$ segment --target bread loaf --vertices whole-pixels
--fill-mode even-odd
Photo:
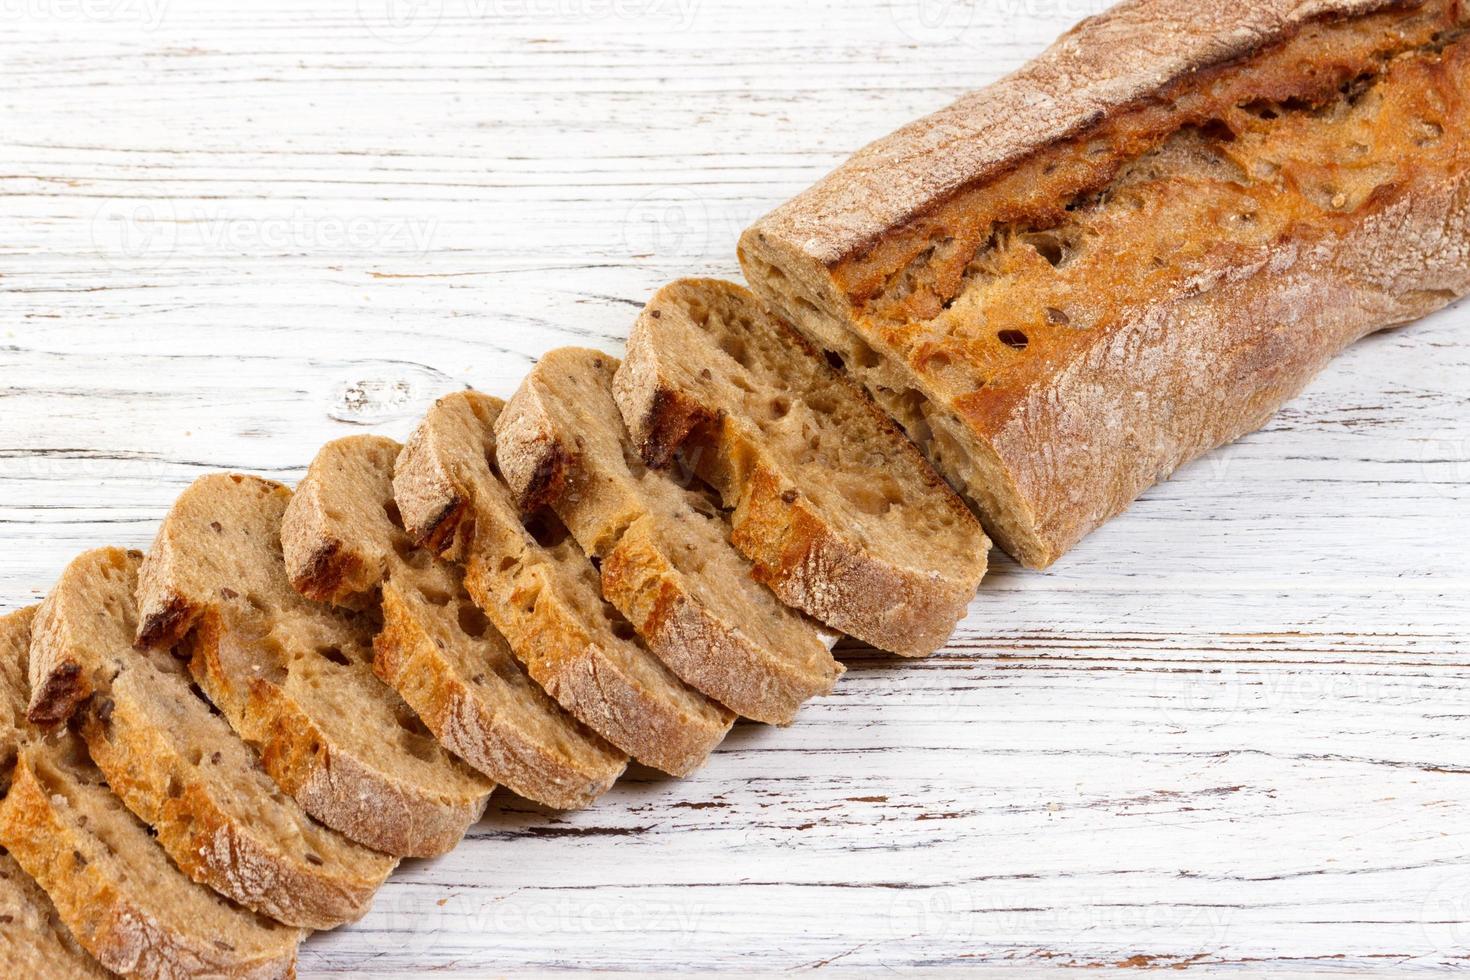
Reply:
[[[613,398],[612,381],[620,361],[598,351],[562,347],[543,356],[509,402],[496,423],[496,458],[502,474],[525,512],[548,506],[556,512],[583,550],[598,561],[604,596],[632,623],[654,652],[683,680],[743,716],[773,724],[790,724],[803,701],[829,692],[842,672],[813,623],[787,608],[753,578],[751,565],[729,545],[730,523],[703,494],[645,466],[634,451]]]
[[[494,425],[504,403],[472,391],[440,398],[409,440],[395,466],[394,489],[403,522],[412,538],[466,564],[465,585],[532,676],[565,710],[637,760],[673,775],[685,775],[699,767],[732,726],[735,715],[682,682],[638,640],[635,629],[602,597],[597,569],[552,515],[533,523],[535,533],[524,525],[509,490],[490,465],[495,456]]]
[[[0,805],[0,845],[45,890],[62,921],[80,945],[108,969],[132,977],[178,980],[199,976],[262,979],[294,977],[296,950],[304,933],[238,907],[180,873],[147,829],[110,791],[78,738],[63,727],[48,735],[22,725],[27,696],[24,665],[29,643],[30,613],[23,612],[0,618],[0,655],[6,666],[0,673],[0,740],[17,748],[8,790]],[[20,965],[7,963],[13,977]]]
[[[482,813],[494,784],[453,757],[431,736],[407,704],[372,673],[372,642],[378,626],[372,615],[329,609],[298,595],[286,578],[279,532],[291,491],[271,481],[234,474],[201,477],[180,496],[165,519],[139,574],[139,646],[150,648],[187,644],[193,678],[243,738],[258,750],[268,774],[312,816],[362,844],[399,856],[432,856],[449,851]]]
[[[1082,23],[1019,72],[869,146],[809,190],[758,221],[741,239],[741,265],[761,296],[865,385],[978,511],[1002,547],[1028,565],[1042,568],[1185,461],[1260,426],[1340,349],[1367,333],[1437,310],[1470,288],[1470,200],[1466,164],[1470,77],[1465,3],[1451,0],[1131,0]]]
[[[291,501],[282,527],[287,574],[298,591],[322,602],[359,603],[365,595],[380,603],[384,624],[375,641],[374,672],[398,691],[442,744],[487,776],[530,799],[561,809],[582,808],[611,787],[626,766],[627,757],[567,714],[528,677],[503,638],[465,591],[462,568],[411,544],[402,526],[393,497],[393,466],[402,446],[388,438],[360,436],[336,440],[321,448]]]
[[[984,575],[989,543],[975,519],[902,434],[866,396],[785,325],[773,319],[748,290],[715,280],[684,280],[659,290],[639,316],[614,381],[615,399],[643,459],[652,466],[685,465],[718,490],[731,513],[733,544],[751,559],[756,577],[788,604],[873,646],[907,656],[926,656],[945,643]]]
[[[136,651],[130,646],[137,624],[135,597],[141,553],[102,547],[73,559],[49,592],[36,617],[30,651],[30,676],[44,690],[49,670],[68,674],[74,664],[92,694],[79,712],[79,727],[92,759],[123,804],[153,829],[159,843],[184,873],[237,902],[286,924],[323,930],[360,918],[397,861],[317,824],[261,770],[259,760],[191,685],[186,668],[165,651]]]

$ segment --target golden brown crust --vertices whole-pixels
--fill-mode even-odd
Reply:
[[[81,712],[80,730],[93,758],[108,777],[109,786],[139,816],[154,827],[160,844],[188,876],[251,908],[288,924],[310,929],[330,929],[361,918],[370,907],[374,894],[397,862],[363,847],[350,867],[308,853],[304,861],[288,857],[286,851],[297,844],[260,836],[263,829],[251,827],[224,809],[208,783],[193,776],[177,745],[147,719],[130,717],[128,699],[94,702]]]
[[[403,697],[440,742],[475,768],[525,797],[565,810],[585,806],[608,789],[626,767],[626,757],[567,715],[526,677],[500,635],[486,621],[464,590],[460,570],[411,545],[398,521],[392,486],[394,461],[402,447],[383,437],[361,436],[333,441],[319,451],[287,510],[282,530],[286,568],[298,590],[317,589],[322,597],[336,601],[353,600],[369,590],[380,597],[383,626],[374,641],[373,671]],[[324,581],[339,583],[335,588],[319,588]]]
[[[115,876],[106,863],[89,859],[90,842],[79,837],[62,811],[63,804],[37,772],[36,754],[45,752],[35,744],[20,754],[8,795],[0,803],[0,843],[45,890],[77,941],[110,970],[130,976],[177,980],[202,975],[259,980],[293,977],[300,933],[277,926],[279,941],[263,950],[239,950],[223,937],[211,937],[160,919],[143,884]]]
[[[395,469],[394,490],[405,528],[420,539],[441,541],[445,555],[465,562],[465,586],[538,684],[574,717],[636,759],[674,775],[685,775],[700,766],[732,725],[735,715],[686,687],[630,636],[621,636],[601,597],[596,570],[570,539],[543,546],[522,524],[510,491],[490,469],[489,458],[494,456],[494,425],[505,403],[472,391],[442,397],[406,444]]]
[[[1312,24],[1335,25],[1378,14],[1388,27],[1399,21],[1401,12],[1426,5],[1418,0],[1129,0],[1076,25],[1043,53],[1016,72],[868,145],[817,184],[761,219],[746,235],[792,244],[814,261],[833,267],[871,252],[965,193],[981,188],[1037,155],[1095,133],[1117,117],[1195,86],[1215,72],[1251,67],[1252,59],[1294,38]],[[1272,100],[1287,98],[1274,77],[1258,74],[1248,83]],[[1053,202],[1083,189],[1083,185],[1069,190],[1047,189]],[[1431,0],[1432,6],[1453,9],[1454,4]],[[1175,128],[1173,119],[1159,128]]]
[[[1029,565],[1044,566],[1182,462],[1259,425],[1342,347],[1363,334],[1444,304],[1465,290],[1458,243],[1429,256],[1418,242],[1462,221],[1442,181],[1463,172],[1462,30],[1467,8],[1453,0],[1405,4],[1191,3],[1139,0],[1088,22],[1020,73],[894,135],[746,232],[741,259],[756,288],[826,349],[836,351],[978,510],[1003,547]],[[918,219],[884,218],[851,194],[885,167],[888,205],[902,197]],[[1144,16],[1156,9],[1235,28],[1174,50],[1175,21]],[[1353,266],[1352,257],[1370,251],[1389,257],[1399,279],[1372,283],[1380,264]],[[1393,203],[1404,193],[1442,202],[1440,212]],[[1096,80],[1083,107],[1074,84],[1077,71]],[[981,126],[1008,105],[1019,123]],[[1259,314],[1263,301],[1286,325]],[[1385,304],[1385,287],[1405,300]]]
[[[132,976],[173,979],[201,975],[253,978],[294,976],[295,952],[303,934],[241,909],[181,874],[147,830],[110,791],[78,738],[63,726],[47,736],[25,722],[26,670],[36,609],[0,617],[0,749],[5,757],[0,782],[7,789],[0,803],[0,843],[8,854],[0,863],[0,906],[10,897],[28,901],[24,924],[43,927],[51,933],[54,961],[35,974],[25,973],[27,949],[40,954],[44,935],[34,933],[8,949],[9,931],[21,925],[9,919],[0,924],[0,948],[7,956],[8,975],[96,975],[79,961],[79,945],[109,969]],[[22,873],[35,879],[28,896],[15,894]],[[84,671],[106,679],[85,656],[77,661]],[[43,889],[50,905],[36,905],[34,888]]]
[[[442,667],[443,654],[404,595],[391,586],[384,588],[384,629],[376,640],[375,670],[418,710],[426,725],[452,750],[517,793],[552,807],[570,810],[588,806],[609,789],[626,768],[626,757],[590,732],[567,739],[568,744],[542,741],[508,730],[505,721],[496,718],[493,702],[487,701],[475,675],[466,678]]]
[[[472,556],[467,567],[466,585],[480,602],[524,610],[513,618],[502,618],[503,628],[531,674],[559,704],[592,728],[642,762],[674,776],[686,776],[696,770],[728,731],[735,715],[712,705],[700,715],[679,711],[609,656],[605,640],[588,629],[584,612],[564,595],[564,585],[555,569],[543,565],[514,581],[496,570],[494,564]]]
[[[632,448],[612,394],[612,381],[620,361],[600,351],[565,347],[544,354],[496,421],[496,459],[503,477],[518,499],[554,509],[586,553],[599,561],[603,596],[629,620],[659,658],[687,683],[745,717],[773,724],[789,724],[804,700],[830,691],[841,672],[812,623],[779,603],[769,590],[755,583],[752,566],[731,547],[729,523],[701,492],[692,492],[663,473],[648,469]]]
[[[602,561],[601,577],[604,594],[620,610],[673,669],[692,684],[744,716],[773,725],[791,724],[804,701],[830,692],[845,669],[828,654],[818,636],[801,636],[802,647],[823,646],[824,653],[798,657],[799,650],[759,641],[706,606],[671,559],[670,550],[652,522],[646,519],[634,523]]]
[[[79,712],[79,730],[114,793],[155,832],[159,844],[189,877],[252,909],[290,925],[323,930],[360,918],[396,862],[318,826],[259,771],[256,756],[190,688],[182,667],[166,652],[138,652],[128,646],[137,623],[134,595],[142,553],[102,547],[77,556],[62,573],[37,614],[30,647],[31,673],[44,664],[79,664],[94,692]]]
[[[101,980],[112,975],[79,946],[59,916],[54,905],[46,894],[11,856],[0,852],[0,961],[6,964],[11,976],[26,978],[33,977],[49,980]]]
[[[199,479],[174,503],[144,564],[139,583],[140,636],[174,644],[186,640],[194,679],[245,740],[257,747],[267,773],[312,816],[362,844],[398,856],[434,856],[452,848],[484,810],[492,785],[437,745],[400,697],[371,673],[373,622],[366,616],[321,608],[291,590],[278,550],[281,519],[291,492],[269,481],[237,475],[215,475]]]
[[[110,975],[78,944],[48,896],[14,858],[0,850],[0,962],[16,977],[88,978],[92,980]],[[25,715],[28,649],[37,606],[0,616],[0,794],[8,788],[16,761],[28,732]]]
[[[897,427],[856,386],[828,366],[808,343],[768,313],[746,289],[716,280],[685,280],[664,288],[649,303],[635,325],[614,384],[617,401],[635,441],[651,464],[680,449],[686,464],[719,491],[732,512],[732,541],[754,564],[754,575],[789,605],[873,645],[906,656],[925,656],[943,645],[983,578],[988,541],[966,508]],[[767,364],[747,366],[721,352],[720,343],[771,347]],[[935,545],[918,551],[911,542],[927,535]],[[781,406],[772,421],[765,402]],[[800,433],[789,424],[802,419]]]
[[[212,701],[236,705],[231,722],[260,752],[263,766],[282,789],[297,799],[309,813],[353,839],[390,854],[402,856],[436,856],[452,849],[483,812],[489,793],[483,787],[470,798],[447,796],[439,800],[384,780],[374,767],[337,748],[314,716],[277,684],[262,678],[245,683],[224,663],[230,656],[221,654],[236,638],[220,626],[221,617],[211,612],[199,619],[188,643],[193,676]]]

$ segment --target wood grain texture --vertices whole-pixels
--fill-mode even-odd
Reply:
[[[404,866],[360,924],[307,942],[302,975],[615,969],[774,970],[1185,964],[1269,973],[1470,966],[1470,320],[1463,305],[1354,347],[1265,430],[1187,467],[1042,575],[999,561],[947,650],[922,664],[848,651],[849,674],[786,731],[741,725],[703,771],[681,782],[638,769],[588,812],[557,816],[506,796],[451,856]],[[17,0],[0,11],[0,607],[33,603],[76,552],[102,543],[145,548],[172,498],[200,473],[232,467],[294,482],[324,440],[367,429],[402,439],[435,395],[469,384],[505,397],[540,351],[571,342],[617,352],[635,311],[656,287],[680,275],[734,275],[738,230],[868,141],[1017,65],[1098,2],[1078,0],[781,4],[771,0],[451,0],[236,4],[179,0]]]

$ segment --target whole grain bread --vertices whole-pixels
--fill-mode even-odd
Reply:
[[[599,562],[603,594],[637,629],[654,653],[683,680],[741,715],[770,724],[790,724],[804,700],[830,692],[842,670],[813,623],[781,604],[770,590],[753,579],[751,564],[729,545],[730,522],[699,490],[683,488],[664,472],[649,469],[635,453],[613,398],[612,381],[620,361],[598,351],[564,347],[544,355],[508,403],[496,423],[496,458],[501,472],[524,512],[551,506],[585,552]]]
[[[1260,426],[1340,349],[1367,333],[1439,309],[1470,288],[1466,136],[1470,130],[1465,3],[1455,0],[1131,0],[1082,23],[1020,71],[865,148],[826,178],[757,222],[740,240],[746,277],[769,304],[857,377],[977,510],[1002,547],[1029,566],[1044,567],[1182,463]]]
[[[164,650],[138,651],[131,647],[138,621],[135,596],[142,553],[102,547],[73,559],[46,597],[33,626],[29,665],[33,692],[45,690],[53,671],[84,678],[92,693],[79,712],[79,727],[91,756],[112,789],[132,812],[154,829],[158,842],[184,873],[239,903],[287,924],[320,930],[356,920],[366,913],[375,892],[397,863],[393,858],[353,842],[313,820],[262,771],[259,760],[191,684],[185,667]]]
[[[111,975],[77,943],[47,894],[4,849],[0,846],[0,963],[5,965],[8,975],[19,977],[55,977],[59,980],[93,980]],[[26,650],[36,606],[0,617],[0,715],[0,796],[7,792],[26,726],[23,702],[13,694],[26,691]]]
[[[532,523],[536,533],[523,524],[508,488],[494,471],[494,424],[504,403],[475,392],[459,392],[439,400],[414,433],[395,464],[394,489],[403,524],[412,538],[466,564],[465,586],[533,677],[563,708],[619,748],[644,763],[674,775],[685,775],[698,767],[729,730],[735,715],[682,682],[638,640],[635,629],[602,597],[597,569],[552,516]]]
[[[286,511],[282,536],[287,572],[297,591],[319,601],[360,604],[365,593],[381,603],[384,626],[375,641],[374,671],[401,694],[445,746],[495,781],[532,800],[567,810],[587,805],[612,786],[627,764],[627,757],[565,712],[529,678],[505,641],[465,590],[462,567],[443,561],[409,541],[393,498],[393,466],[402,447],[390,438],[359,435],[330,442],[319,451]]]
[[[234,473],[201,477],[179,497],[163,523],[139,574],[139,647],[164,649],[185,643],[195,681],[245,741],[260,753],[266,772],[312,816],[362,844],[399,856],[433,856],[450,850],[482,813],[494,784],[452,756],[430,734],[407,703],[372,673],[372,642],[379,625],[373,615],[323,607],[297,594],[286,578],[279,533],[291,491],[270,481]]]
[[[755,576],[787,603],[869,644],[906,656],[925,656],[944,644],[984,576],[988,540],[969,511],[892,422],[867,397],[741,287],[713,280],[682,280],[660,290],[641,313],[629,339],[627,356],[614,378],[614,397],[644,461],[659,468],[677,461],[717,488],[732,513],[733,544],[753,561]]]
[[[76,942],[109,970],[131,977],[183,980],[188,977],[275,978],[295,976],[296,949],[304,933],[236,906],[179,872],[143,824],[112,794],[78,738],[63,727],[46,736],[23,719],[28,696],[25,661],[30,640],[31,610],[0,617],[0,743],[13,750],[8,790],[0,804],[0,846],[47,894],[57,915]],[[76,961],[68,952],[57,952],[54,964],[30,977],[59,975]],[[8,976],[20,976],[21,962],[6,962]]]

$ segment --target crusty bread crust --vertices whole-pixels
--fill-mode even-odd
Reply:
[[[1269,47],[1295,36],[1307,25],[1420,6],[1418,0],[1128,0],[1080,22],[1020,70],[864,147],[822,180],[762,218],[744,234],[747,242],[763,236],[794,248],[798,255],[830,267],[874,249],[897,229],[905,228],[961,193],[996,179],[1035,155],[1094,130],[1111,118],[1147,103],[1178,83],[1193,84],[1204,72],[1242,64]]]
[[[445,752],[425,734],[415,750],[444,777],[435,786],[388,771],[358,748],[349,749],[327,730],[330,725],[356,725],[358,719],[320,714],[325,706],[298,698],[292,671],[308,669],[328,675],[327,688],[308,685],[303,692],[313,699],[360,697],[362,706],[393,713],[396,722],[383,724],[383,744],[402,757],[389,738],[418,738],[406,725],[418,722],[407,705],[355,659],[372,646],[373,625],[364,618],[317,607],[292,591],[279,556],[246,559],[259,594],[239,582],[240,571],[228,565],[229,548],[258,548],[261,535],[275,537],[291,492],[281,485],[251,476],[219,474],[201,478],[180,496],[161,528],[140,573],[138,643],[143,646],[185,646],[195,680],[245,740],[258,748],[265,770],[314,817],[359,842],[396,856],[433,856],[450,850],[483,812],[493,785]],[[302,644],[312,651],[285,671],[278,661],[282,643]],[[203,545],[211,533],[222,541],[212,556]],[[275,619],[287,617],[283,635],[272,634]]]
[[[398,862],[390,857],[358,846],[353,864],[333,860],[330,864],[308,852],[302,859],[291,853],[292,842],[272,839],[226,810],[204,781],[189,777],[189,765],[175,741],[145,718],[131,718],[126,699],[96,701],[81,713],[81,732],[95,761],[108,777],[109,786],[131,809],[155,828],[158,841],[187,875],[247,907],[285,923],[313,930],[330,929],[360,919],[368,911],[375,893]],[[271,806],[270,800],[258,799],[258,806]]]
[[[238,951],[222,938],[208,936],[161,920],[138,884],[114,878],[100,863],[87,860],[87,844],[77,839],[61,808],[64,804],[51,792],[37,772],[35,755],[46,752],[41,745],[31,745],[19,755],[8,795],[0,803],[0,843],[45,890],[77,940],[108,969],[129,976],[176,980],[205,976],[263,980],[295,977],[296,948],[303,934],[278,926],[279,942],[263,951]]]
[[[78,738],[64,727],[46,735],[26,723],[27,667],[35,607],[0,617],[0,788],[0,843],[8,854],[0,863],[0,907],[9,897],[25,899],[39,885],[50,903],[28,909],[27,923],[46,926],[52,935],[32,934],[14,951],[6,947],[16,921],[0,922],[0,947],[7,976],[97,975],[85,967],[76,945],[88,951],[108,969],[131,976],[169,979],[199,976],[266,978],[294,976],[295,954],[303,932],[271,922],[231,904],[181,874],[142,825],[109,791]],[[55,959],[36,972],[26,973],[27,954],[52,945]],[[33,886],[17,878],[22,873],[34,879]]]
[[[387,856],[351,842],[316,824],[257,770],[254,754],[188,687],[179,665],[165,652],[137,652],[128,647],[137,620],[134,596],[142,553],[104,547],[83,554],[69,564],[37,612],[30,649],[33,684],[38,664],[78,663],[95,692],[79,711],[80,731],[113,792],[141,819],[154,828],[160,845],[186,874],[231,899],[284,923],[310,929],[328,929],[360,918],[396,862]]]
[[[374,642],[374,673],[399,692],[440,742],[478,770],[525,797],[561,809],[583,808],[609,789],[626,767],[627,757],[567,715],[522,672],[502,637],[485,621],[463,589],[461,571],[412,546],[391,516],[393,464],[403,447],[385,437],[359,436],[329,442],[318,454],[287,509],[282,532],[286,569],[297,590],[320,601],[355,602],[372,589],[380,594],[383,625]]]
[[[788,604],[874,646],[906,656],[927,656],[943,645],[967,607],[985,571],[989,543],[963,504],[902,433],[857,387],[821,362],[820,355],[740,286],[715,280],[684,280],[665,287],[651,299],[635,324],[613,386],[617,403],[644,459],[652,466],[668,466],[678,450],[698,474],[719,490],[732,513],[732,543],[754,563],[754,575]],[[806,483],[801,460],[775,452],[755,420],[699,382],[693,357],[722,358],[711,342],[698,355],[686,346],[703,332],[694,310],[742,318],[746,329],[782,346],[793,376],[817,377],[844,405],[876,445],[862,447],[865,454],[882,457],[885,472],[896,475],[913,511],[946,523],[942,547],[927,549],[864,541],[848,522],[859,515],[819,504],[815,496],[832,489]],[[822,471],[824,477],[850,466],[857,472],[858,460],[838,460]],[[768,395],[803,402],[803,393],[772,388]],[[904,529],[910,536],[937,532],[916,523]],[[739,370],[732,359],[723,360],[725,370]]]
[[[395,465],[394,492],[406,530],[421,543],[433,543],[447,556],[465,561],[465,585],[536,681],[568,712],[632,757],[672,775],[686,775],[700,766],[728,731],[736,716],[685,686],[632,638],[615,635],[601,604],[595,569],[572,541],[544,548],[521,523],[509,490],[489,468],[494,452],[493,427],[505,403],[475,392],[460,392],[441,398],[409,440]]]
[[[100,980],[112,975],[81,948],[60,918],[54,905],[46,894],[11,856],[0,853],[0,959],[14,977],[33,977],[48,980]]]
[[[506,406],[496,423],[496,458],[503,477],[526,511],[553,508],[587,553],[599,560],[603,595],[634,625],[653,651],[686,682],[745,717],[772,724],[790,724],[804,700],[830,692],[843,668],[832,658],[813,624],[782,606],[767,589],[751,580],[751,565],[729,546],[729,523],[709,505],[635,459],[611,390],[618,359],[597,351],[565,347],[545,354]],[[680,568],[680,554],[693,553],[698,569]]]
[[[465,679],[441,668],[442,652],[409,597],[391,586],[384,589],[383,606],[385,626],[375,642],[377,673],[401,692],[447,747],[515,792],[552,808],[571,810],[585,808],[610,789],[625,769],[628,757],[589,731],[569,747],[543,743],[514,731],[509,722],[498,718],[491,705],[475,687],[474,678]],[[596,739],[596,750],[588,753],[583,742]],[[505,643],[498,634],[486,642]]]
[[[1259,426],[1342,348],[1364,334],[1424,314],[1465,293],[1464,221],[1455,186],[1465,168],[1462,35],[1470,14],[1460,0],[1369,2],[1350,0],[1132,0],[1080,25],[1022,71],[872,145],[813,188],[759,221],[742,237],[741,260],[753,287],[819,345],[837,354],[975,506],[1002,547],[1030,566],[1043,567],[1188,459]],[[1253,159],[1231,144],[1313,112],[1356,127],[1334,155],[1293,162],[1289,142]],[[1146,229],[1100,246],[1070,292],[1061,285],[1099,229],[1066,230],[1080,215],[1112,220],[1135,199],[1150,207],[1171,194],[1197,207],[1158,216],[1153,229],[1185,228],[1180,242]],[[1404,59],[1419,51],[1434,67],[1402,85],[1421,98],[1398,98],[1395,116],[1370,126],[1348,112],[1380,79],[1411,75]],[[1253,197],[1265,209],[1294,210],[1274,238],[1246,248],[1252,212],[1207,211],[1213,195],[1224,202]],[[1107,255],[1156,237],[1157,266],[1108,272]],[[1338,193],[1342,185],[1379,174],[1382,182],[1371,194]],[[1146,182],[1157,157],[1154,185],[1133,196],[1118,180]],[[1278,172],[1286,172],[1279,201],[1265,200]],[[1202,151],[1178,168],[1192,135]]]
[[[47,894],[11,856],[0,851],[0,960],[15,977],[55,977],[61,980],[97,980],[110,975],[76,941]],[[0,617],[0,793],[9,788],[14,764],[26,733],[25,718],[27,649],[37,607],[32,606]]]

